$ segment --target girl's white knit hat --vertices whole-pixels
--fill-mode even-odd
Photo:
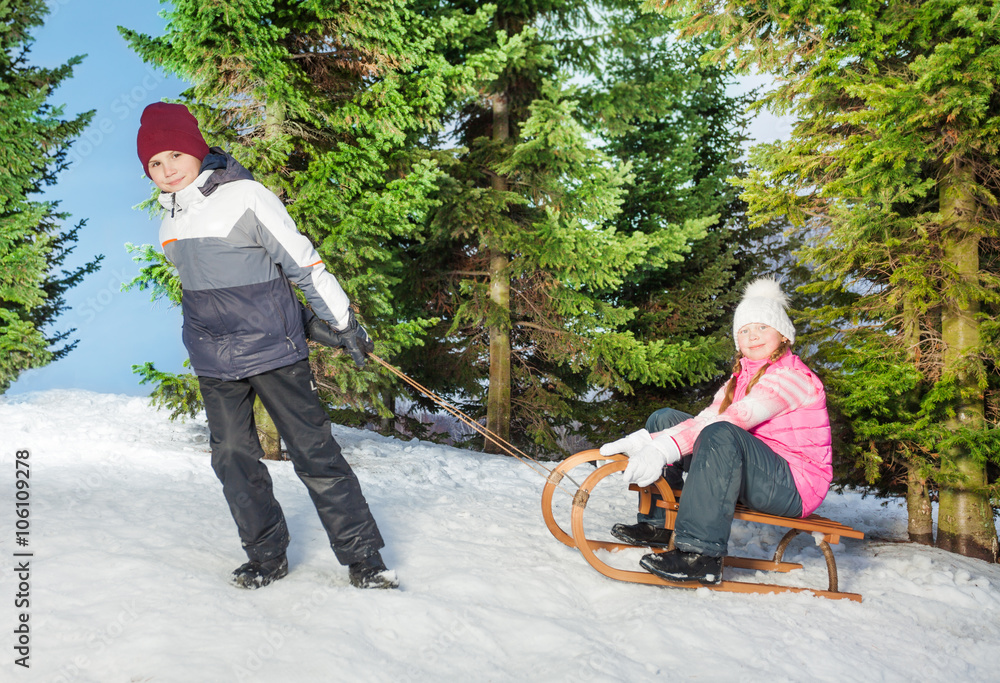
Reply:
[[[788,302],[777,281],[772,278],[760,278],[750,283],[745,290],[744,296],[735,313],[733,328],[733,338],[738,348],[737,331],[749,323],[763,323],[775,329],[793,344],[795,337],[795,329],[786,311]]]

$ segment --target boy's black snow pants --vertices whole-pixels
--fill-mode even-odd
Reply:
[[[684,483],[674,530],[674,541],[677,549],[715,557],[726,555],[736,503],[741,502],[752,509],[769,514],[791,517],[801,517],[802,503],[789,464],[762,441],[745,430],[727,422],[716,422],[705,427],[695,442],[692,455],[683,457],[679,464],[688,475]],[[645,426],[650,433],[663,431],[691,417],[679,411],[665,408],[652,413]],[[639,515],[639,522],[646,521],[662,526],[665,516],[663,508],[655,508],[650,516]],[[678,469],[668,465],[664,475],[673,486],[669,471]]]
[[[263,561],[283,554],[290,541],[283,513],[272,491],[272,481],[262,461],[263,451],[257,436],[253,412],[254,399],[258,395],[284,441],[296,473],[307,487],[337,558],[344,565],[361,560],[383,547],[384,543],[355,475],[332,436],[330,421],[318,398],[308,360],[302,360],[294,364],[240,380],[230,381],[201,377],[199,381],[211,434],[212,466],[223,486],[223,491],[239,531],[242,544],[250,560]]]

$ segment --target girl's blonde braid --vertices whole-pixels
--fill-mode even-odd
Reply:
[[[720,414],[726,410],[733,402],[736,389],[737,379],[741,366],[742,353],[737,352],[737,356],[732,369],[732,375],[727,384],[725,395],[719,410]],[[770,365],[782,357],[786,351],[790,348],[790,344],[786,338],[771,355],[767,363],[762,366],[750,381],[747,386],[744,395],[748,395],[751,389],[760,379]]]

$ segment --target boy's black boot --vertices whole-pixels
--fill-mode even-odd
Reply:
[[[398,581],[394,572],[387,569],[378,551],[377,551],[362,560],[349,565],[349,575],[351,585],[357,588],[394,589],[399,587]]]
[[[286,555],[282,555],[263,562],[250,561],[242,565],[232,573],[232,582],[239,587],[249,589],[256,589],[267,585],[288,575],[288,566]]]
[[[672,532],[671,530],[656,526],[647,522],[642,522],[634,525],[616,524],[611,528],[611,534],[617,539],[629,544],[651,547],[668,547]]]
[[[716,585],[722,581],[722,558],[703,555],[674,549],[661,554],[651,554],[643,556],[640,561],[640,565],[649,572],[667,580],[677,582],[695,582],[705,585]]]

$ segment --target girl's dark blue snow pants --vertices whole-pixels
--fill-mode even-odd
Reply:
[[[692,455],[683,457],[679,466],[687,472],[674,529],[674,543],[679,550],[716,557],[725,556],[737,502],[764,513],[792,517],[801,517],[802,503],[787,461],[760,440],[745,430],[727,422],[716,422],[704,428],[695,442]],[[646,429],[651,433],[662,431],[689,418],[688,414],[665,407],[653,413],[647,420]],[[646,521],[662,526],[665,514],[662,508],[655,508],[659,515],[639,516],[639,522]],[[677,470],[667,466],[665,475],[672,484],[669,470]]]
[[[220,481],[247,555],[251,561],[263,561],[284,554],[289,542],[289,534],[283,513],[272,491],[272,482],[266,466],[260,460],[264,454],[257,436],[253,412],[254,399],[258,395],[284,441],[296,473],[307,488],[338,560],[345,565],[361,560],[383,547],[384,543],[355,475],[332,436],[330,421],[318,398],[308,360],[302,360],[294,364],[240,380],[230,381],[201,377],[199,381],[211,434],[212,466]]]

